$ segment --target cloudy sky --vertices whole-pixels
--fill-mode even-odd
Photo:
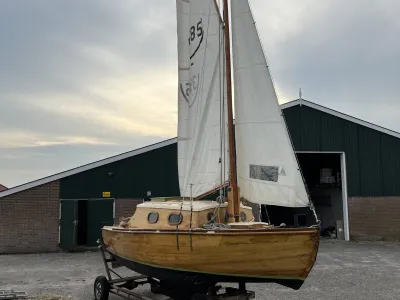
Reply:
[[[94,0],[44,1],[2,0],[0,7],[0,183],[10,187],[90,162],[176,136],[177,108],[176,91],[177,81],[175,0],[138,0],[112,1]],[[305,99],[333,108],[388,128],[400,131],[400,103],[397,91],[400,81],[400,20],[398,16],[400,0],[284,0],[250,0],[281,103],[298,98],[298,88],[302,88]]]

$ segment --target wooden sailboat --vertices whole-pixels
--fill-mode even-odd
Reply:
[[[158,279],[167,286],[212,286],[219,282],[274,282],[296,289],[300,288],[310,272],[316,259],[319,242],[319,222],[307,193],[295,154],[280,109],[250,8],[248,0],[230,0],[231,13],[228,8],[228,0],[224,0],[223,18],[215,0],[177,0],[177,26],[179,67],[178,136],[178,155],[180,198],[156,198],[138,205],[132,217],[126,222],[117,226],[107,226],[102,229],[102,242],[104,247],[125,266],[138,272]],[[291,207],[310,207],[317,223],[311,227],[285,228],[254,220],[252,209],[243,202]],[[233,55],[233,72],[235,100],[235,129],[233,123],[231,76],[231,50]],[[201,200],[212,192],[216,195],[214,200]],[[232,45],[230,41],[230,24],[232,31]]]

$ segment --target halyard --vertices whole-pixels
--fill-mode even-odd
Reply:
[[[399,299],[400,291],[400,244],[381,242],[347,242],[332,240],[321,240],[320,248],[316,264],[310,276],[299,291],[295,291],[273,284],[249,284],[247,288],[256,292],[256,299],[276,300],[307,299],[361,299],[365,300],[372,299]],[[27,292],[31,297],[40,295],[43,299],[89,299],[93,299],[93,283],[96,276],[105,274],[104,266],[99,252],[96,252],[0,255],[0,289],[10,289]],[[147,290],[147,286],[137,289],[147,296],[153,296]],[[110,299],[121,299],[115,296],[110,296]],[[157,299],[166,299],[158,294]],[[55,296],[64,296],[63,298],[59,298]],[[126,274],[131,274],[127,270]]]

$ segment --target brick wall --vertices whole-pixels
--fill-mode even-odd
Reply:
[[[353,240],[400,240],[400,196],[398,197],[350,197],[348,200],[349,221],[350,239]]]
[[[37,252],[58,251],[58,243],[59,201],[59,182],[55,181],[50,183],[14,194],[0,199],[0,253],[22,253]]]
[[[120,221],[120,217],[121,218],[131,217],[134,213],[137,204],[143,203],[143,199],[116,199],[115,202],[115,224],[118,225]]]

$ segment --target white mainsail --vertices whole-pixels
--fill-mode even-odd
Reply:
[[[240,189],[240,196],[253,203],[293,207],[303,207],[309,205],[309,201],[302,177],[279,104],[249,4],[247,0],[231,0],[232,22],[232,46],[234,81],[235,113],[235,130],[238,185]]]
[[[223,108],[227,101],[221,101],[225,86],[223,78],[223,64],[224,60],[221,54],[223,50],[223,38],[220,15],[214,0],[177,0],[177,21],[179,82],[178,111],[178,162],[179,180],[181,196],[190,196],[190,185],[192,184],[192,196],[196,197],[220,186],[224,178],[228,179],[229,156],[225,154],[228,149],[226,136],[221,130],[221,124],[227,124],[225,112],[221,121],[221,111],[227,111]],[[221,176],[221,166],[225,166],[223,171]]]

